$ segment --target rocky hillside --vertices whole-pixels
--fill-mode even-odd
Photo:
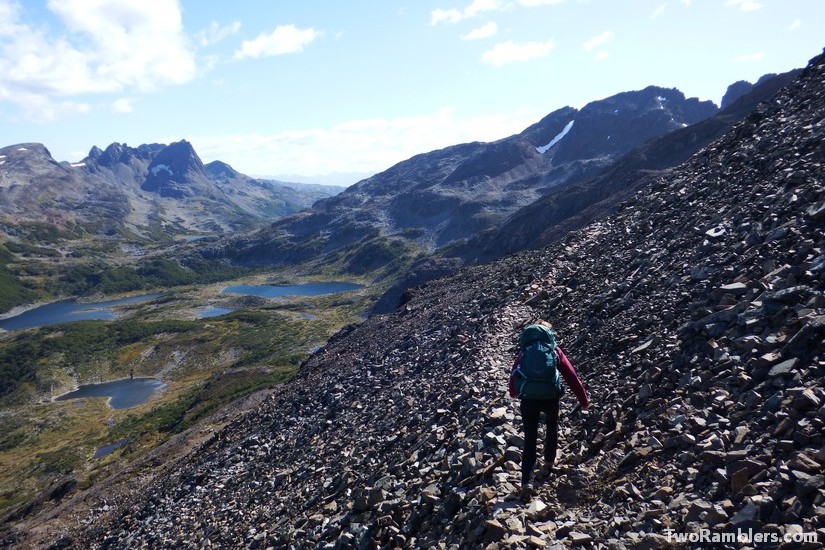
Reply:
[[[825,542],[825,402],[823,340],[825,336],[825,138],[825,56],[820,56],[791,84],[721,138],[626,201],[614,215],[591,223],[544,250],[511,255],[494,263],[468,268],[411,292],[402,308],[343,331],[303,366],[298,375],[255,410],[212,435],[199,448],[148,476],[136,473],[128,493],[77,494],[46,515],[8,530],[4,541],[21,545],[88,548],[158,547],[433,548],[666,548],[668,531],[734,533],[739,529],[771,536],[815,534]],[[507,372],[520,326],[538,315],[552,320],[593,399],[589,411],[576,410],[569,394],[563,403],[559,470],[527,504],[514,500],[522,442],[517,403],[505,397]],[[736,543],[714,547],[750,547]]]
[[[224,232],[253,227],[307,207],[317,200],[330,195],[324,191],[297,190],[282,182],[254,179],[239,173],[224,163],[203,164],[190,143],[183,141],[169,145],[149,144],[134,148],[114,142],[104,150],[93,147],[86,158],[75,164],[57,163],[42,144],[19,144],[0,149],[0,220],[7,235],[18,237],[26,235],[20,228],[33,224],[45,224],[69,234],[113,235],[131,232],[140,236],[151,234],[155,237],[190,232]]]

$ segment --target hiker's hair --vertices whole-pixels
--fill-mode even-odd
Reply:
[[[552,328],[552,324],[549,322],[543,319],[539,318],[540,319],[535,320],[533,324],[541,325],[546,327],[548,328]]]

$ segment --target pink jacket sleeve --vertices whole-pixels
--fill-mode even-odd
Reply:
[[[508,382],[508,386],[509,396],[513,398],[517,398],[517,393],[515,387],[515,382],[514,378],[515,372],[520,363],[521,357],[521,353],[519,352],[515,359],[513,364],[511,370]]]
[[[564,353],[560,346],[558,348],[559,370],[565,381],[575,395],[581,405],[582,409],[586,409],[589,405],[589,398],[583,385],[569,360]]]

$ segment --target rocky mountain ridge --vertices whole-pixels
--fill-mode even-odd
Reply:
[[[673,534],[729,533],[734,542],[715,542],[716,548],[755,548],[756,543],[739,542],[738,533],[759,533],[779,548],[821,548],[825,537],[825,385],[825,230],[825,56],[817,56],[793,83],[684,163],[641,189],[613,214],[570,233],[554,245],[469,268],[412,291],[399,309],[343,331],[303,365],[297,377],[251,411],[152,478],[135,478],[132,491],[118,495],[77,495],[71,506],[10,532],[4,542],[58,547],[111,548],[129,547],[368,548],[674,548]],[[590,411],[579,411],[564,397],[559,469],[527,504],[514,499],[522,441],[517,403],[504,396],[519,328],[538,316],[551,320],[593,399]],[[48,526],[62,526],[64,535],[56,543]],[[802,536],[819,538],[802,546]]]
[[[224,163],[223,170],[203,164],[191,144],[184,140],[170,145],[144,144],[135,148],[115,142],[103,150],[95,146],[83,160],[77,163],[57,163],[42,144],[17,144],[0,149],[0,222],[9,227],[21,224],[44,222],[64,230],[101,235],[130,232],[138,235],[198,232],[227,232],[252,227],[307,207],[317,200],[330,195],[324,189],[293,189],[288,183],[255,179],[239,173]]]
[[[768,100],[798,75],[800,70],[762,79],[712,117],[649,140],[616,160],[592,177],[581,180],[572,180],[549,190],[541,198],[516,211],[498,225],[461,242],[456,243],[415,263],[404,278],[397,281],[381,298],[373,310],[382,313],[394,309],[407,288],[420,285],[431,279],[449,274],[463,265],[489,261],[509,253],[540,247],[550,243],[564,235],[614,211],[619,204],[641,188],[653,181],[665,171],[683,162],[702,147],[721,136],[734,124],[743,119],[760,103]]]
[[[642,90],[623,93],[588,104],[580,110],[566,106],[551,113],[519,134],[489,143],[476,142],[457,145],[415,156],[352,186],[339,195],[318,202],[307,212],[280,220],[258,234],[206,251],[209,256],[226,256],[239,263],[256,264],[279,264],[305,260],[314,254],[334,252],[375,234],[407,238],[429,251],[472,237],[497,225],[518,209],[537,200],[551,189],[592,175],[610,164],[623,154],[651,138],[690,125],[713,115],[718,110],[714,103],[685,98],[678,90],[651,86]]]
[[[767,101],[802,72],[795,70],[779,75],[766,75],[755,85],[747,84],[748,89],[733,99],[729,90],[725,107],[713,116],[648,141],[628,153],[592,178],[551,190],[538,200],[514,213],[502,224],[446,251],[445,255],[460,257],[463,261],[473,263],[490,260],[505,254],[548,244],[568,231],[580,228],[590,221],[608,213],[629,196],[658,177],[662,172],[683,162],[702,147],[719,138],[735,123],[745,118],[761,103]]]

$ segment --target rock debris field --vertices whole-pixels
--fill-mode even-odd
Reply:
[[[338,334],[265,402],[221,431],[129,498],[107,503],[80,517],[55,547],[111,548],[174,547],[201,548],[679,548],[668,534],[752,532],[773,540],[767,547],[821,548],[825,542],[825,345],[825,173],[825,60],[820,55],[796,80],[727,134],[623,204],[617,213],[569,235],[555,245],[465,270],[412,291],[395,313],[375,316]],[[518,402],[507,397],[506,383],[520,327],[538,316],[551,321],[592,398],[590,410],[580,412],[570,391],[563,397],[558,468],[528,503],[517,499],[522,440]],[[714,544],[719,548],[766,547],[740,541]]]

